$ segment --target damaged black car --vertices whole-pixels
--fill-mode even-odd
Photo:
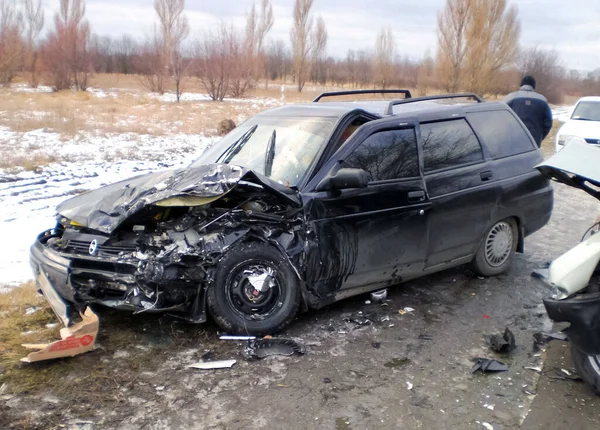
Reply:
[[[257,115],[238,127],[210,148],[188,168],[142,175],[77,196],[57,206],[57,227],[41,233],[31,249],[31,262],[38,284],[49,300],[57,298],[76,311],[92,303],[139,313],[167,312],[193,322],[205,322],[209,315],[226,332],[262,335],[279,331],[302,310],[320,308],[341,299],[467,263],[480,275],[491,276],[506,272],[516,252],[524,250],[524,238],[549,222],[554,195],[550,183],[533,167],[543,159],[527,129],[505,104],[485,102],[476,95],[452,95],[387,101],[313,103],[280,107]],[[469,103],[446,104],[446,99],[467,98]]]

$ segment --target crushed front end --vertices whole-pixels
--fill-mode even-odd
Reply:
[[[205,303],[205,290],[211,283],[214,270],[221,256],[239,241],[257,240],[275,244],[284,252],[302,243],[297,233],[303,229],[301,210],[297,207],[293,208],[274,193],[265,192],[265,186],[253,183],[238,184],[220,195],[207,197],[176,194],[139,207],[109,232],[92,229],[59,214],[56,227],[40,234],[31,249],[31,263],[35,277],[43,273],[57,293],[78,311],[87,304],[94,303],[135,312],[170,312],[193,323],[206,321]]]

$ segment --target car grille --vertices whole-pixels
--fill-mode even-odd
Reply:
[[[131,253],[136,251],[136,246],[117,246],[101,245],[97,245],[96,252],[92,255],[101,256],[118,256],[124,253]],[[82,241],[71,240],[67,242],[67,247],[73,250],[77,254],[90,255],[90,242]]]
[[[590,144],[600,144],[600,139],[590,139],[586,138],[585,141]]]

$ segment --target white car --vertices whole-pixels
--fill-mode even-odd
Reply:
[[[574,141],[596,145],[600,145],[600,97],[582,97],[576,104],[569,117],[565,118],[565,124],[559,129],[556,139],[556,152],[560,151],[566,145]]]

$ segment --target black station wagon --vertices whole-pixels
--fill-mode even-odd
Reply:
[[[468,262],[478,275],[491,276],[507,271],[515,251],[523,252],[525,237],[544,226],[550,218],[553,204],[552,186],[534,167],[543,157],[524,125],[505,104],[486,102],[472,94],[411,98],[408,91],[398,90],[405,98],[391,101],[321,102],[321,97],[361,93],[355,92],[324,94],[313,103],[284,106],[267,111],[246,121],[210,148],[188,168],[142,175],[74,197],[58,206],[57,227],[42,233],[31,249],[31,263],[40,288],[53,305],[77,311],[92,303],[137,312],[168,312],[193,322],[205,322],[209,314],[227,332],[259,335],[279,331],[301,310],[319,308],[343,298],[381,288]]]

